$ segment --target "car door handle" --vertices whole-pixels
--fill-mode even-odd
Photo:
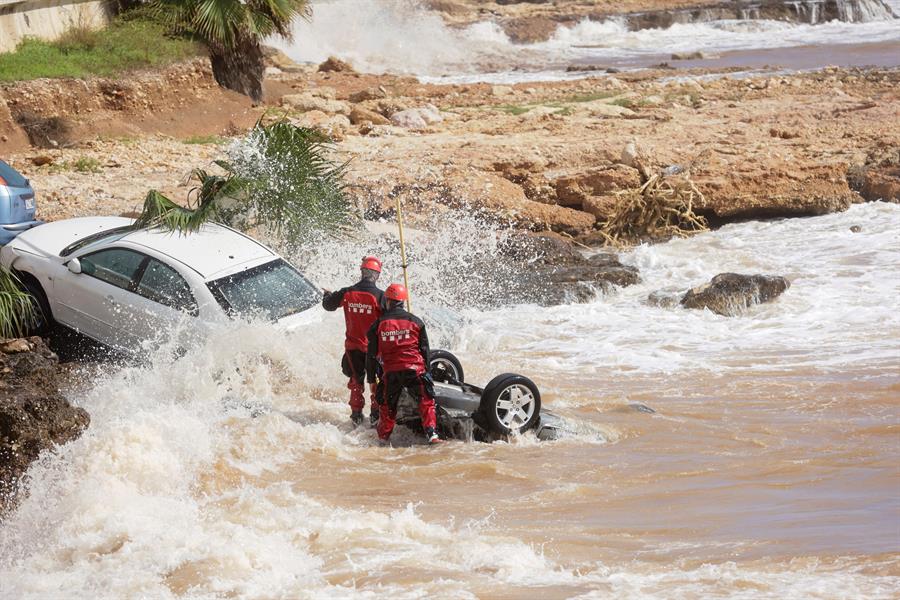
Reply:
[[[113,306],[118,306],[118,303],[115,298],[111,295],[107,295],[106,298],[107,302]]]

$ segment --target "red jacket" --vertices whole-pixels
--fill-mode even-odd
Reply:
[[[429,344],[424,322],[401,307],[397,306],[382,315],[369,329],[366,367],[368,381],[374,381],[376,358],[381,359],[384,373],[412,370],[421,375],[427,370]]]
[[[362,280],[356,284],[324,295],[322,305],[325,310],[333,311],[342,306],[344,312],[346,328],[345,343],[345,349],[365,352],[367,348],[367,333],[371,326],[381,315],[384,309],[384,299],[383,292],[373,282]]]

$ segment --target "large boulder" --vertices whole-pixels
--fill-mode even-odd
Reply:
[[[586,257],[570,243],[559,236],[551,234],[535,234],[522,232],[508,238],[500,247],[503,256],[527,267],[518,270],[516,285],[506,287],[512,298],[526,298],[532,302],[543,305],[552,305],[574,302],[586,302],[595,298],[598,293],[606,293],[617,287],[624,287],[641,282],[637,268],[622,264],[615,253],[606,250]]]
[[[282,51],[276,48],[265,45],[261,47],[266,66],[276,68],[282,72],[293,73],[304,72],[305,68],[289,57]]]
[[[344,72],[351,73],[355,72],[351,64],[336,57],[331,56],[319,65],[318,70],[320,72]]]
[[[351,111],[349,117],[351,124],[358,125],[367,122],[371,123],[373,125],[385,125],[390,124],[389,120],[377,112],[363,108],[358,106],[354,106]]]
[[[91,421],[87,412],[70,404],[59,392],[58,371],[58,358],[39,337],[25,339],[8,340],[0,344],[0,511],[13,506],[19,482],[30,464],[43,452],[78,437]]]
[[[430,125],[444,121],[439,111],[434,105],[428,104],[423,107],[407,109],[396,112],[391,115],[390,120],[394,125],[410,129],[423,129]]]
[[[699,309],[707,309],[724,316],[734,316],[743,312],[752,305],[772,301],[789,288],[790,282],[782,276],[748,275],[732,273],[723,273],[715,276],[709,283],[693,288],[683,295],[680,304],[686,308]]]

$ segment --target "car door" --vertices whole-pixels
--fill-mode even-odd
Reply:
[[[54,284],[54,292],[58,299],[57,320],[107,345],[118,347],[133,347],[135,340],[128,333],[131,316],[126,307],[138,274],[148,257],[141,253],[123,248],[108,248],[78,257],[81,264],[81,273],[63,272]]]
[[[198,304],[189,284],[174,267],[150,256],[138,275],[137,283],[134,289],[136,298],[123,309],[130,312],[131,334],[142,342],[147,341],[162,343],[175,336],[180,345],[184,345],[189,338],[198,332]]]

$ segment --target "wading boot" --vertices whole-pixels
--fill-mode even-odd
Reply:
[[[443,443],[444,440],[441,439],[435,431],[434,429],[428,428],[425,433],[426,433],[426,437],[429,445],[431,445]]]
[[[355,411],[351,413],[350,418],[353,424],[357,426],[363,423],[363,415],[361,411]]]

